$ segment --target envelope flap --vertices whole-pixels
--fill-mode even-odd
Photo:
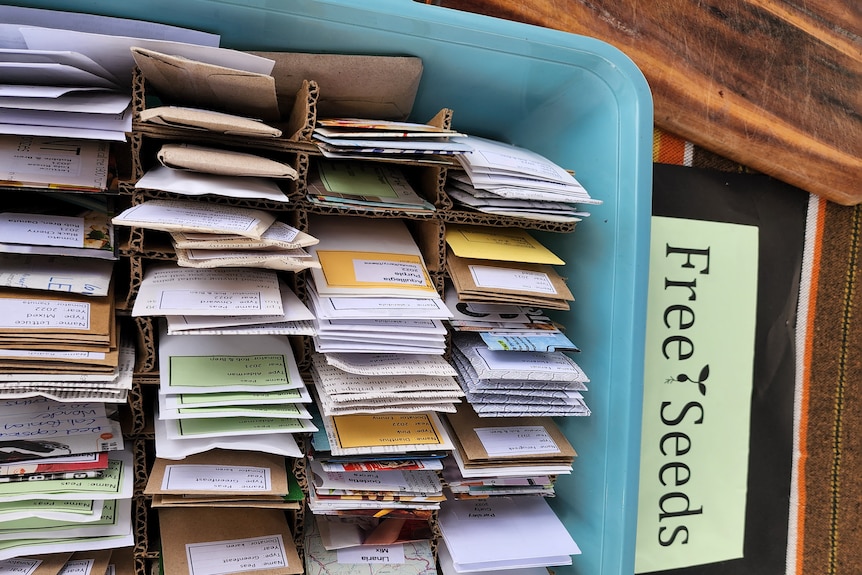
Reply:
[[[268,75],[249,72],[201,62],[137,47],[131,47],[132,54],[143,75],[163,100],[172,104],[202,108],[274,122],[280,118],[274,78]]]

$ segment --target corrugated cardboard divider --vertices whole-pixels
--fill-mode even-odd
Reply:
[[[156,337],[156,327],[154,317],[135,317],[134,320],[137,330],[137,347],[135,371],[139,373],[155,372],[158,368],[156,349],[157,342]]]
[[[569,233],[575,230],[576,222],[555,222],[529,219],[510,216],[505,216],[453,209],[441,212],[441,217],[445,222],[452,223],[477,225],[497,227],[512,227],[560,233]]]
[[[128,433],[134,437],[137,437],[144,433],[147,428],[147,411],[145,407],[141,384],[141,377],[133,377],[132,387],[129,391],[127,402],[130,411],[129,424],[130,428]]]
[[[212,134],[199,130],[153,124],[140,121],[140,111],[172,103],[162,101],[161,97],[149,85],[140,69],[136,66],[134,71],[132,88],[134,112],[133,117],[133,131],[179,139],[197,137],[216,140],[226,145],[247,146],[278,151],[307,151],[315,149],[310,143],[311,134],[316,122],[319,87],[314,80],[302,80],[292,96],[279,95],[283,99],[291,100],[290,111],[283,121],[269,124],[282,130],[282,136],[278,138]]]

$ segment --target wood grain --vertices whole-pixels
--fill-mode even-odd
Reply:
[[[618,47],[641,68],[653,91],[656,125],[711,151],[846,206],[862,203],[862,4],[857,0],[650,0],[530,0],[438,0],[433,4],[595,37]]]

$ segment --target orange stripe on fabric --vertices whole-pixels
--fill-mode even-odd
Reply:
[[[653,161],[656,163],[679,165],[684,165],[685,151],[685,140],[669,133],[659,128],[655,128],[653,140],[654,144],[653,149]]]
[[[796,573],[802,573],[804,554],[806,493],[806,482],[805,467],[807,459],[807,437],[809,406],[809,398],[812,351],[811,343],[814,336],[814,324],[818,291],[819,275],[826,208],[827,202],[821,197],[818,201],[818,207],[816,227],[812,256],[812,264],[806,325],[805,346],[803,353],[803,366],[799,430],[799,466],[797,493],[798,500],[797,521]]]

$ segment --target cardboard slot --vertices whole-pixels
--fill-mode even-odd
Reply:
[[[397,161],[375,162],[371,160],[357,160],[366,163],[376,164],[385,169],[389,168],[400,171],[413,189],[419,196],[434,206],[436,210],[447,210],[452,207],[451,201],[443,191],[447,168],[444,166],[424,164],[420,161]],[[438,217],[434,211],[422,212],[407,211],[396,208],[365,209],[356,207],[342,207],[311,204],[306,198],[307,193],[302,195],[300,203],[313,213],[336,214],[359,214],[374,217],[395,217],[407,219],[430,219]],[[322,159],[317,156],[311,156],[307,178],[308,186],[324,187],[318,176],[318,164]],[[330,160],[334,161],[349,161],[347,160]]]
[[[305,185],[308,163],[307,154],[298,152],[275,151],[232,142],[228,144],[190,133],[179,138],[150,133],[141,137],[141,144],[136,151],[137,163],[140,167],[142,177],[149,169],[159,165],[156,154],[164,144],[182,144],[197,145],[216,149],[255,155],[288,165],[296,171],[297,175],[296,179],[274,178],[285,196],[285,201],[239,199],[216,195],[191,196],[146,188],[136,188],[134,193],[137,197],[134,203],[139,203],[145,199],[160,198],[182,199],[199,198],[214,202],[233,205],[266,207],[266,209],[275,210],[293,209],[290,203],[304,196]]]
[[[282,117],[280,121],[267,124],[282,130],[282,136],[277,138],[267,137],[254,137],[212,133],[191,128],[157,125],[140,121],[140,112],[146,110],[165,105],[183,106],[183,102],[173,102],[163,99],[147,81],[140,69],[136,65],[133,77],[133,102],[135,113],[133,117],[133,130],[178,138],[190,137],[198,135],[206,139],[215,139],[231,145],[247,145],[275,150],[309,150],[308,144],[315,123],[319,89],[316,81],[303,79],[288,93],[277,93]],[[276,77],[276,86],[278,91],[279,82]]]

